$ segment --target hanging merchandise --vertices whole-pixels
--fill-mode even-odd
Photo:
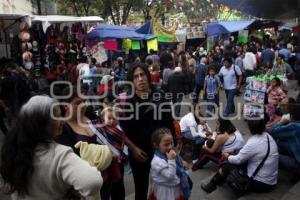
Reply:
[[[122,48],[125,49],[130,49],[132,46],[132,41],[129,39],[123,39],[122,44]]]
[[[175,34],[177,27],[177,25],[175,24],[171,27],[165,28],[167,27],[162,26],[158,20],[157,19],[153,19],[155,20],[152,20],[153,28],[153,32],[156,37],[157,37],[159,42],[176,42],[176,34]]]
[[[246,44],[248,42],[248,38],[249,32],[248,30],[243,30],[239,31],[238,39],[238,43],[241,44]]]
[[[28,31],[29,27],[28,23],[26,21],[22,21],[19,26],[19,28],[21,32],[24,31]]]
[[[205,38],[205,32],[203,26],[192,26],[194,27],[190,27],[186,29],[187,40],[188,39],[203,38]]]
[[[140,42],[140,41],[133,40],[132,43],[132,48],[131,46],[132,50],[140,50],[141,49]]]
[[[24,65],[27,70],[28,70],[32,69],[33,65],[32,60],[32,53],[29,51],[25,51],[22,56]]]
[[[243,114],[245,119],[250,119],[257,118],[262,119],[264,116],[264,106],[262,104],[258,104],[246,103],[245,105],[244,103]]]
[[[23,42],[28,42],[30,40],[30,36],[29,32],[23,31],[21,32],[20,32],[18,36],[19,36],[19,39]]]
[[[108,57],[104,48],[103,43],[104,42],[99,42],[98,44],[93,47],[93,51],[92,55],[97,61],[98,62],[102,64],[104,62],[108,60]]]
[[[105,40],[104,43],[104,48],[108,50],[116,51],[118,48],[118,44],[116,40]]]
[[[152,39],[154,40],[148,40],[147,43],[147,47],[149,53],[151,49],[155,51],[158,51],[158,43],[157,39]]]

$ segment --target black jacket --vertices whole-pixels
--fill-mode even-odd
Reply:
[[[172,93],[173,94],[183,93],[186,92],[185,89],[185,85],[186,83],[184,75],[183,76],[182,72],[173,72],[175,73],[171,74],[168,80],[168,91]]]
[[[126,135],[135,145],[144,151],[148,154],[149,158],[152,158],[153,154],[153,147],[151,139],[153,132],[159,128],[165,127],[170,129],[173,136],[175,139],[175,129],[173,123],[173,119],[171,113],[171,107],[169,102],[166,98],[165,94],[161,91],[153,91],[147,99],[142,99],[135,95],[133,98],[126,100],[126,103],[130,103],[133,107],[133,110],[130,112],[128,111],[123,114],[127,117],[129,116],[133,117],[129,120],[120,120],[120,124]],[[150,103],[153,105],[147,105],[142,103]],[[155,118],[155,111],[157,114],[157,118]],[[160,105],[164,105],[161,109]],[[129,106],[125,106],[123,107],[129,108]],[[162,116],[159,118],[160,114]]]

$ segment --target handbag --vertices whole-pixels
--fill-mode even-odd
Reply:
[[[257,174],[264,164],[269,155],[270,151],[270,143],[269,138],[267,135],[268,145],[268,149],[266,155],[254,172],[251,177],[248,176],[246,171],[240,168],[236,168],[230,172],[230,173],[228,176],[226,181],[230,188],[232,188],[235,193],[239,196],[245,195],[248,192],[250,184],[253,179]]]

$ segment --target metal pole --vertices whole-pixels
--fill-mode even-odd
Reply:
[[[7,59],[8,57],[8,53],[7,40],[7,34],[6,30],[4,30],[5,43],[6,55]]]
[[[41,15],[42,14],[41,9],[41,0],[37,0],[38,16],[39,15]]]

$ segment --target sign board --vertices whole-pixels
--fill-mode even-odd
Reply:
[[[205,38],[205,32],[203,28],[203,26],[192,26],[194,27],[189,27],[185,30],[187,30],[187,39]]]

